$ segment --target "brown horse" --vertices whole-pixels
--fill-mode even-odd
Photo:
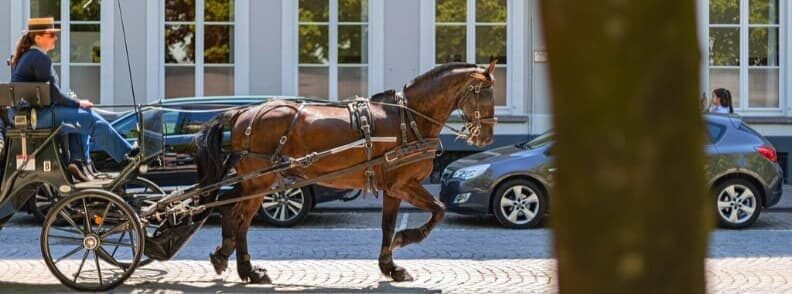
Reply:
[[[444,217],[444,205],[423,188],[421,183],[432,172],[435,144],[414,160],[409,160],[411,148],[400,148],[416,142],[436,142],[445,123],[453,111],[460,110],[466,123],[467,133],[463,135],[469,144],[481,147],[492,143],[494,119],[493,76],[494,62],[485,69],[472,64],[454,63],[439,66],[416,78],[399,93],[389,91],[375,95],[367,102],[370,121],[362,123],[371,125],[371,133],[364,133],[350,122],[355,119],[346,104],[301,103],[291,101],[272,101],[250,109],[229,111],[208,122],[197,139],[200,186],[211,185],[223,179],[232,167],[238,175],[245,175],[270,166],[289,158],[297,158],[367,138],[393,138],[389,141],[367,140],[366,148],[352,148],[295,167],[280,174],[269,174],[244,181],[219,198],[227,199],[265,193],[278,183],[281,177],[310,179],[367,162],[374,158],[384,158],[387,152],[398,149],[407,160],[395,155],[387,161],[378,161],[377,165],[320,181],[325,186],[348,189],[363,189],[371,185],[378,190],[384,191],[381,228],[383,233],[379,265],[382,273],[396,281],[412,280],[405,269],[394,264],[392,253],[394,249],[422,241]],[[263,196],[223,206],[219,209],[222,217],[222,243],[209,257],[218,274],[227,269],[228,257],[236,250],[238,274],[242,280],[254,283],[271,283],[265,269],[252,266],[247,246],[247,232],[253,217],[261,207]],[[394,234],[395,223],[401,201],[406,201],[416,207],[432,213],[431,219],[418,228],[406,229]],[[221,150],[223,132],[231,129],[231,151]]]

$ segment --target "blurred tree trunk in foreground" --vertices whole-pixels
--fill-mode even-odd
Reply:
[[[560,291],[566,293],[699,293],[705,292],[705,259],[710,228],[714,218],[710,205],[714,205],[705,186],[704,169],[704,130],[698,102],[699,76],[699,53],[697,44],[695,0],[647,0],[637,1],[615,0],[545,0],[540,3],[545,36],[549,57],[554,109],[555,159],[558,171],[552,208],[552,225]]]

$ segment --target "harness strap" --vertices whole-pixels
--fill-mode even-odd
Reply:
[[[288,136],[295,125],[301,113],[301,112],[305,105],[305,103],[301,103],[299,107],[296,110],[296,112],[289,125],[284,133],[281,137],[278,145],[273,153],[271,158],[271,162],[276,162],[279,156],[280,158],[280,153],[288,140]]]

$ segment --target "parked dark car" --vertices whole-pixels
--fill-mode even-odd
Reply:
[[[449,165],[442,173],[440,198],[451,211],[470,214],[492,213],[505,228],[531,228],[540,224],[550,204],[550,188],[553,184],[553,175],[556,170],[552,162],[551,149],[553,145],[552,133],[548,132],[528,142],[489,150],[460,159]],[[771,207],[779,202],[782,192],[782,170],[778,163],[775,149],[767,140],[736,116],[708,114],[704,116],[710,142],[706,145],[707,161],[705,170],[713,195],[712,200],[719,226],[727,228],[742,228],[750,226],[758,217],[762,208]]]
[[[287,97],[257,96],[243,97],[235,96],[233,97],[217,97],[185,98],[161,100],[154,104],[166,108],[166,110],[152,109],[144,111],[163,111],[164,137],[163,155],[149,166],[149,170],[144,176],[163,187],[186,186],[195,184],[197,179],[196,168],[192,155],[194,150],[193,139],[204,123],[220,113],[217,109],[259,104],[275,98],[300,100],[300,97]],[[302,221],[316,204],[337,200],[352,200],[358,195],[360,191],[341,190],[315,185],[311,185],[302,188],[289,190],[274,197],[265,197],[258,218],[273,225],[285,227],[292,226]],[[132,143],[137,139],[137,117],[133,111],[121,116],[110,124]],[[98,170],[118,170],[118,166],[104,152],[92,154]],[[289,201],[277,201],[278,197],[287,197]],[[32,203],[32,207],[38,207],[42,204]],[[226,138],[230,140],[230,133],[226,133]],[[48,197],[33,197],[41,200]],[[187,110],[182,112],[171,110]]]

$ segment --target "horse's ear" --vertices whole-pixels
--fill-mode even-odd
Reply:
[[[490,74],[494,71],[496,63],[497,63],[497,59],[493,59],[489,65],[486,70],[486,74]]]
[[[484,74],[477,72],[473,72],[475,73],[471,73],[470,76],[475,79],[482,81],[486,81],[488,80],[486,76]]]

